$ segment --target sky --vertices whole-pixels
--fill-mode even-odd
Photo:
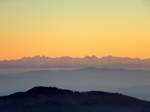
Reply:
[[[149,0],[0,0],[0,60],[7,59],[17,59],[23,57],[33,56],[38,55],[43,55],[51,57],[69,56],[76,57],[83,57],[87,55],[95,55],[99,57],[110,55],[123,57],[150,58],[150,5]]]

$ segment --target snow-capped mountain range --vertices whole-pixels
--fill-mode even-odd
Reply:
[[[81,58],[75,58],[67,56],[54,58],[43,56],[36,56],[32,57],[25,57],[20,59],[14,60],[1,60],[0,63],[0,69],[6,68],[4,69],[11,68],[80,68],[93,67],[100,68],[115,69],[119,69],[136,70],[150,70],[150,58],[144,59],[133,58],[123,57],[118,57],[108,56],[100,58],[99,58],[95,56],[88,56]]]

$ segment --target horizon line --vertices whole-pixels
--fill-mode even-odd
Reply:
[[[89,55],[74,57],[76,56],[66,56],[68,55],[60,56],[52,57],[44,55],[35,55],[33,56],[26,56],[18,58],[14,59],[16,58],[12,59],[14,58],[10,59],[0,59],[0,61],[6,61],[19,60],[26,58],[32,58],[39,57],[43,58],[41,57],[50,58],[55,58],[53,59],[58,58],[66,58],[64,57],[73,58],[77,58],[82,59],[90,57],[88,58],[93,57],[100,59],[108,57],[119,58],[127,58],[134,59],[143,60],[150,59],[150,57],[146,58],[133,57],[123,56],[118,56],[108,55],[97,57],[99,56],[93,55]]]

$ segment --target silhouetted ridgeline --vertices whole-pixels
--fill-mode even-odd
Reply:
[[[87,56],[83,58],[74,58],[66,56],[64,57],[53,58],[42,56],[36,56],[34,57],[27,57],[16,60],[1,60],[0,63],[0,69],[9,69],[11,68],[16,69],[21,68],[25,69],[30,68],[31,69],[45,68],[53,69],[55,68],[59,69],[63,68],[66,69],[72,68],[76,69],[90,67],[104,68],[119,69],[136,70],[150,70],[150,58],[144,59],[131,58],[123,57],[116,57],[110,56],[99,58],[95,56]]]
[[[127,96],[121,94],[113,93],[100,92],[96,91],[84,92],[74,92],[69,90],[65,90],[52,87],[35,87],[35,88],[28,90],[30,91],[17,93],[8,96],[0,97],[0,112],[150,112],[150,102],[143,101],[138,99]]]

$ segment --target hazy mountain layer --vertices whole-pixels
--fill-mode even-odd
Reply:
[[[150,88],[149,90],[150,84],[150,71],[135,71],[121,70],[105,69],[89,68],[85,68],[87,69],[75,70],[51,71],[46,70],[38,71],[22,72],[12,73],[1,73],[0,76],[0,95],[6,95],[11,94],[15,92],[21,91],[25,91],[35,86],[52,86],[69,89],[73,90],[84,91],[96,90],[112,92],[118,92],[143,99],[148,100],[150,101]]]
[[[20,68],[25,69],[29,68],[36,69],[40,69],[44,68],[49,69],[59,69],[59,70],[63,68],[64,69],[76,69],[88,67],[106,68],[117,69],[122,69],[139,70],[150,70],[150,59],[144,59],[130,58],[114,57],[110,56],[99,58],[98,58],[95,56],[87,56],[83,58],[79,58],[65,57],[54,58],[46,57],[37,56],[33,57],[26,57],[21,59],[15,60],[8,60],[0,61],[0,69],[15,69]]]

